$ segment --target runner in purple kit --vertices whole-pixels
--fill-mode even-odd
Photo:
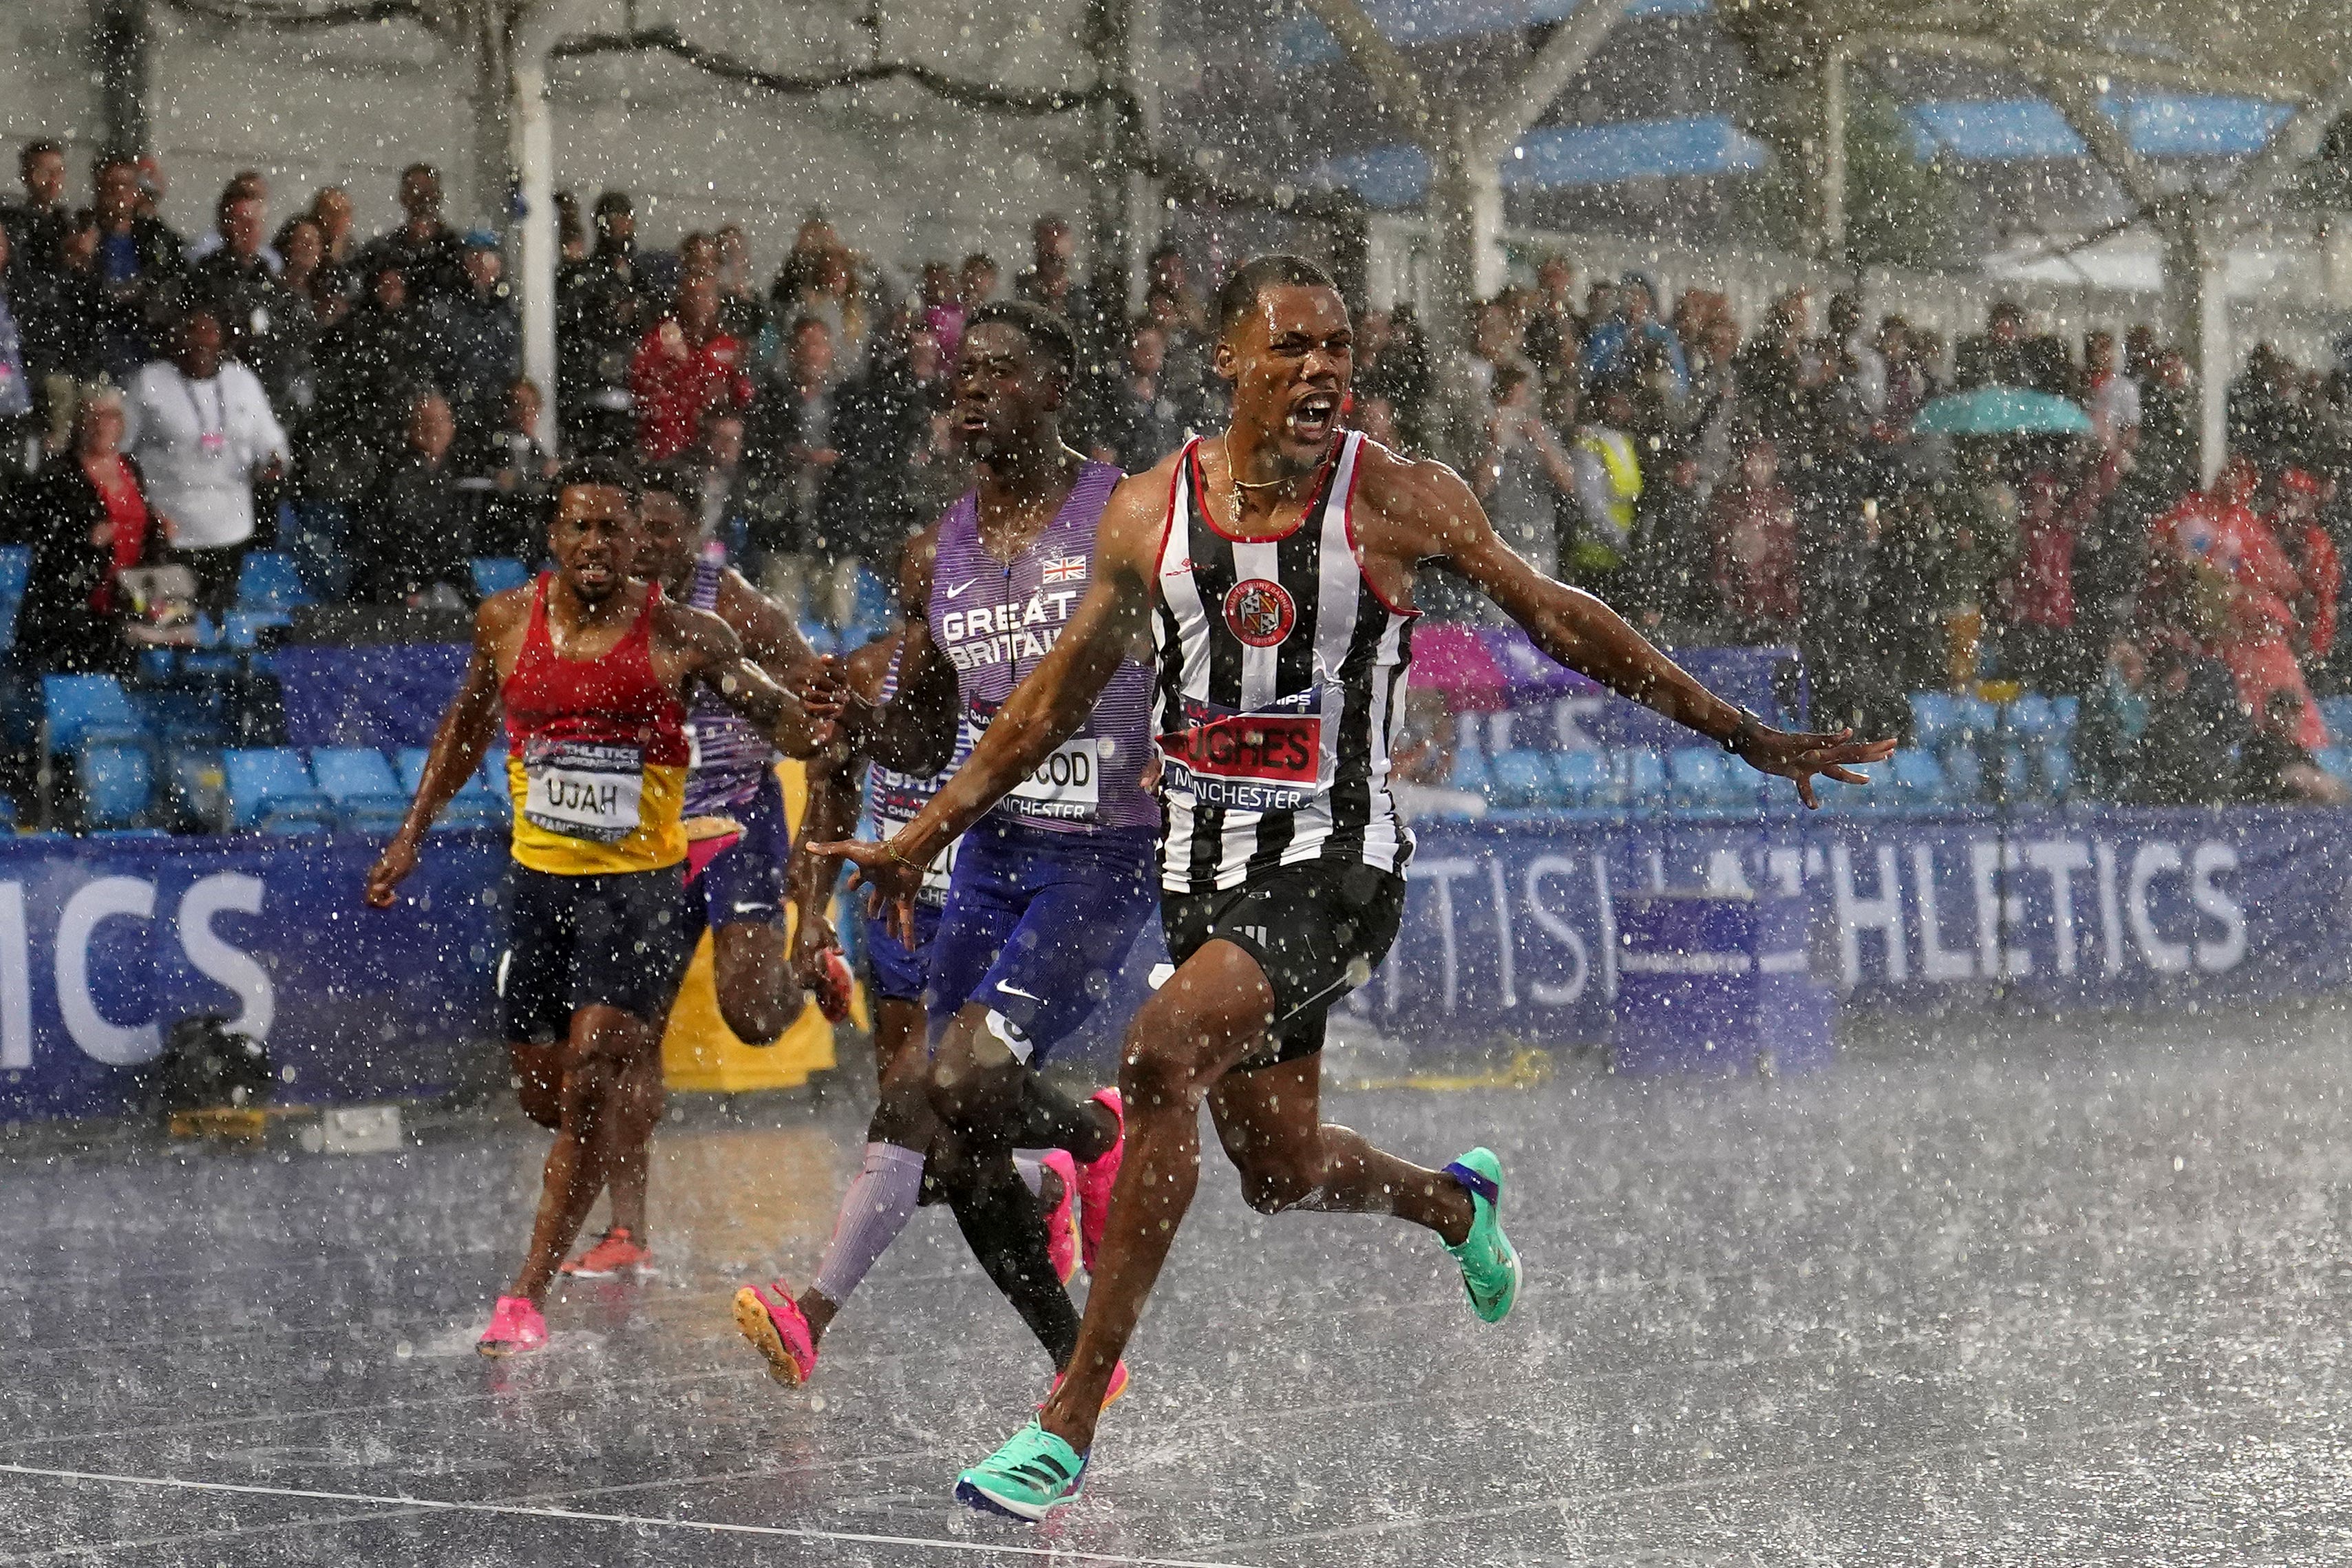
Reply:
[[[1040,1080],[1033,1067],[1096,1008],[1157,900],[1150,878],[1160,818],[1155,796],[1144,787],[1151,672],[1131,659],[1113,676],[1089,720],[961,841],[929,963],[929,1070],[887,1083],[876,1136],[903,1151],[929,1149],[929,1167],[979,1259],[1063,1371],[1076,1342],[1077,1320],[1053,1258],[1039,1201],[1013,1162],[1015,1148],[1064,1149],[1074,1157],[1085,1250],[1098,1243],[1121,1142],[1121,1108],[1113,1089],[1076,1102]],[[1061,319],[1030,305],[1001,304],[977,312],[965,331],[956,381],[957,426],[978,467],[979,485],[910,547],[901,582],[905,620],[896,695],[879,706],[864,699],[833,662],[809,695],[813,712],[838,714],[845,741],[883,766],[926,777],[948,767],[962,722],[982,732],[1019,680],[1046,654],[1087,587],[1097,520],[1120,472],[1086,460],[1061,441],[1057,416],[1076,365],[1075,340]],[[739,1295],[738,1321],[782,1376],[804,1375],[815,1354],[809,1314],[782,1290]],[[900,1170],[895,1197],[850,1195],[843,1225],[896,1235],[921,1173]]]

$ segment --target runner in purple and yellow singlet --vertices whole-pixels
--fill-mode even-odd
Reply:
[[[1122,1110],[1112,1089],[1076,1103],[1040,1080],[1033,1067],[1095,1009],[1157,900],[1150,879],[1160,812],[1142,779],[1150,761],[1150,669],[1131,658],[1112,674],[1088,720],[961,840],[929,960],[927,997],[933,1058],[974,1068],[907,1074],[886,1085],[877,1137],[907,1152],[921,1149],[976,1256],[1062,1371],[1075,1344],[1077,1319],[1055,1268],[1043,1212],[1013,1158],[1015,1149],[1064,1149],[1075,1158],[1085,1251],[1097,1243],[1122,1142]],[[885,706],[861,700],[833,665],[808,700],[813,712],[839,714],[845,739],[882,765],[925,776],[949,766],[961,720],[982,734],[1015,686],[1046,655],[1087,587],[1100,511],[1121,475],[1086,459],[1061,441],[1058,415],[1077,361],[1068,324],[1034,306],[1001,303],[975,312],[961,342],[955,384],[956,427],[976,465],[979,484],[906,552],[898,689]],[[785,1289],[752,1287],[738,1296],[738,1321],[782,1375],[797,1382],[814,1363],[809,1317]],[[842,1211],[850,1249],[869,1264],[919,1193],[922,1168],[908,1159],[871,1184],[864,1174]]]

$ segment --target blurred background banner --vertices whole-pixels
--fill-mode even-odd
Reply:
[[[2352,824],[2336,813],[2112,807],[2036,814],[1755,816],[1715,822],[1593,815],[1423,827],[1403,931],[1388,963],[1345,1008],[1357,1025],[1434,1053],[1512,1042],[1557,1047],[1607,1039],[1619,981],[1618,908],[1626,900],[1664,890],[1779,904],[1766,926],[1807,934],[1764,956],[1784,973],[1801,967],[1850,1009],[1922,1011],[2017,1002],[2100,1008],[2263,1001],[2323,991],[2352,979]],[[342,835],[296,842],[226,837],[0,841],[0,1116],[26,1119],[110,1114],[137,1102],[142,1066],[177,1017],[212,1010],[267,1041],[287,1100],[310,1102],[441,1095],[499,1068],[493,978],[504,931],[498,900],[504,847],[486,833],[437,835],[400,910],[366,911],[355,897],[377,843]],[[788,1087],[833,1064],[830,1030],[806,1014],[778,1047],[758,1050],[718,1035],[707,997],[688,986],[665,1050],[673,1087],[730,1090]],[[1064,1058],[1108,1074],[1118,1033],[1165,953],[1149,929],[1118,973],[1102,978],[1103,1006]]]

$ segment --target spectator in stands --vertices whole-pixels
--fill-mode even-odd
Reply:
[[[1371,310],[1361,314],[1357,330],[1355,389],[1358,396],[1384,398],[1393,409],[1402,449],[1426,450],[1427,438],[1423,421],[1432,371],[1417,333],[1410,332],[1396,310]],[[1197,426],[1207,427],[1207,421],[1194,420]]]
[[[772,320],[787,329],[802,319],[815,319],[826,326],[834,358],[846,374],[855,374],[864,363],[871,321],[867,303],[857,279],[850,253],[832,224],[819,213],[812,213],[803,222],[771,290]],[[780,374],[789,365],[790,343],[785,342],[775,358]]]
[[[1673,369],[1678,396],[1687,393],[1688,365],[1685,347],[1670,325],[1656,319],[1655,286],[1643,273],[1628,272],[1619,280],[1608,316],[1592,326],[1584,346],[1581,363],[1584,382],[1589,388],[1631,369],[1631,349],[1643,341],[1654,342],[1663,348]]]
[[[1611,582],[1630,549],[1636,507],[1643,486],[1641,456],[1632,433],[1635,408],[1635,388],[1622,381],[1601,385],[1584,404],[1585,416],[1575,434],[1571,489],[1576,504],[1577,532],[1572,546],[1559,557],[1572,581],[1600,589]]]
[[[751,469],[751,542],[762,562],[763,584],[796,611],[806,595],[806,576],[813,562],[830,562],[841,552],[834,536],[846,532],[839,514],[841,454],[835,427],[840,398],[834,382],[834,338],[824,320],[803,316],[792,322],[778,379],[753,405],[747,431],[747,462]]]
[[[280,477],[289,458],[289,443],[258,379],[247,367],[224,358],[225,331],[216,309],[199,302],[183,316],[174,332],[172,356],[142,366],[128,401],[124,450],[138,459],[149,498],[164,518],[177,552],[197,575],[199,603],[219,616],[233,603],[242,563],[255,531],[255,484]]]
[[[1835,377],[1846,385],[1853,401],[1874,421],[1882,415],[1888,397],[1889,369],[1886,360],[1864,329],[1860,297],[1847,290],[1832,294],[1826,311],[1829,337],[1825,347],[1828,358],[1836,365]]]
[[[2185,360],[2176,349],[2159,345],[2155,351],[2154,370],[2141,386],[2142,421],[2138,461],[2147,475],[2151,488],[2165,498],[2168,508],[2199,484],[2197,416],[2194,410],[2192,376]]]
[[[960,346],[963,325],[969,312],[958,296],[955,268],[946,260],[935,259],[922,263],[918,306],[922,322],[937,339],[947,362],[952,363]]]
[[[2032,691],[2048,694],[2078,694],[2084,680],[2076,656],[2074,578],[2074,532],[2058,477],[2044,469],[2028,477],[2020,495],[2020,548],[2015,567],[2004,583],[2007,617],[2002,642],[2003,672]]]
[[[7,284],[12,253],[7,229],[0,226],[0,501],[5,501],[9,484],[20,468],[28,437],[34,434],[36,409],[34,385],[26,361],[24,337]]]
[[[2231,450],[2244,453],[2262,468],[2273,470],[2293,460],[2310,442],[2314,429],[2296,368],[2268,342],[2258,342],[2248,356],[2243,373],[2227,388],[2228,440]]]
[[[442,218],[443,195],[439,172],[430,163],[416,163],[402,171],[398,201],[404,214],[403,223],[371,241],[360,257],[359,268],[363,275],[372,275],[389,266],[399,269],[407,281],[411,300],[421,306],[439,298],[464,293],[467,288],[460,235]]]
[[[226,186],[217,204],[213,248],[191,267],[184,284],[191,297],[203,296],[218,309],[228,334],[226,352],[250,369],[263,384],[281,422],[292,415],[292,378],[301,348],[288,343],[291,312],[279,275],[282,264],[265,254],[265,200],[253,184],[239,180]]]
[[[744,416],[730,406],[719,406],[703,415],[698,442],[692,454],[692,470],[702,508],[698,528],[702,538],[718,540],[726,547],[730,561],[740,562],[749,559],[750,531],[743,489],[745,430]]]
[[[1014,297],[1055,311],[1069,323],[1078,337],[1082,362],[1097,353],[1108,327],[1091,290],[1078,280],[1073,266],[1076,254],[1076,234],[1067,218],[1052,212],[1040,216],[1033,226],[1033,258],[1031,266],[1015,279]]]
[[[27,671],[128,674],[132,651],[121,633],[125,609],[114,588],[121,571],[155,563],[163,550],[165,523],[149,507],[137,462],[120,452],[126,422],[121,395],[111,387],[91,388],[75,401],[71,443],[66,458],[47,464],[33,482],[25,510],[33,552],[16,624],[16,657]]]
[[[1095,419],[1094,457],[1131,472],[1141,472],[1183,443],[1187,428],[1180,405],[1163,383],[1166,338],[1160,329],[1147,320],[1130,331],[1123,372],[1106,389]]]
[[[45,267],[13,269],[10,302],[17,313],[23,338],[26,374],[39,405],[41,442],[45,453],[68,449],[79,388],[103,374],[97,336],[91,329],[99,315],[98,225],[90,208],[77,212],[58,235],[57,256]]]
[[[878,345],[868,373],[843,382],[833,433],[843,456],[833,478],[829,551],[837,557],[862,561],[879,574],[896,558],[905,536],[932,521],[915,510],[911,485],[915,456],[928,439],[930,411],[949,403],[951,389],[937,338],[916,317],[901,317],[898,337]]]
[[[967,315],[998,297],[1001,275],[999,266],[993,258],[982,252],[973,252],[965,257],[959,269],[958,298]]]
[[[480,459],[488,466],[476,477],[488,481],[473,521],[477,553],[510,556],[532,564],[544,557],[554,493],[552,484],[562,466],[554,454],[541,443],[537,434],[544,402],[537,384],[527,377],[516,377],[506,390],[502,425]]]
[[[2241,748],[2236,774],[2237,797],[2252,803],[2303,804],[2339,806],[2352,802],[2352,789],[2325,770],[2299,737],[2309,729],[2305,710],[2309,705],[2307,698],[2297,692],[2282,689],[2272,693]]]
[[[110,153],[100,156],[96,171],[98,312],[94,321],[100,371],[119,384],[128,384],[153,356],[154,331],[166,289],[182,269],[182,247],[177,236],[158,220],[141,212],[142,195],[139,161],[126,153]]]
[[[2277,486],[2277,505],[2269,524],[2303,586],[2291,604],[2299,626],[2295,647],[2309,678],[2328,662],[2335,649],[2343,574],[2339,551],[2319,517],[2333,481],[2324,480],[2301,468],[2289,468],[2280,476]]]
[[[2011,570],[2018,555],[2019,506],[2016,493],[2000,474],[1998,451],[1990,443],[1978,442],[1959,453],[1957,474],[1935,503],[1941,525],[1942,547],[1937,591],[1947,642],[1948,682],[1952,689],[1969,689],[1979,677],[1986,606],[1995,584]]]
[[[2023,308],[2012,300],[1998,300],[1990,307],[1984,334],[1961,340],[1956,351],[1954,385],[1964,390],[1990,385],[2033,388],[2038,379],[2034,356],[2026,336],[2027,320]]]
[[[223,250],[230,242],[223,217],[232,201],[249,197],[257,202],[265,215],[268,200],[268,178],[258,170],[246,169],[231,176],[215,203],[214,225],[186,247],[185,258],[192,269]],[[282,265],[280,256],[263,230],[249,247],[274,276]]]
[[[323,247],[318,267],[330,271],[347,273],[354,264],[357,247],[353,232],[353,209],[347,192],[340,184],[317,187],[304,210],[285,221],[271,242],[283,259],[294,224],[307,221],[317,226]]]
[[[1561,556],[1558,528],[1561,510],[1580,491],[1580,467],[1536,407],[1534,371],[1523,361],[1513,357],[1496,367],[1480,455],[1470,474],[1473,489],[1502,540],[1546,576],[1559,575]],[[1626,509],[1626,527],[1614,535],[1620,553],[1631,533],[1630,501]],[[1580,538],[1589,542],[1593,536],[1589,529]]]
[[[52,267],[72,214],[64,202],[66,161],[62,146],[53,140],[40,139],[27,142],[19,153],[19,176],[24,194],[22,201],[0,206],[0,230],[5,230],[9,247],[8,280],[13,295],[24,292],[25,274]]]
[[[586,259],[592,252],[587,226],[583,221],[578,196],[569,190],[557,190],[552,198],[557,216],[559,267],[565,267]]]
[[[2114,332],[2099,329],[2085,335],[2084,348],[2086,401],[2095,437],[2103,447],[2112,449],[2121,444],[2126,428],[2137,428],[2141,421],[2141,401],[2138,383],[2119,368],[2117,346]]]
[[[1801,290],[1788,293],[1774,302],[1733,362],[1740,408],[1762,435],[1772,441],[1777,451],[1801,451],[1811,443],[1816,419],[1815,401],[1822,380],[1821,366],[1806,351],[1807,298]]]
[[[331,602],[341,598],[352,583],[350,547],[360,510],[403,441],[406,394],[433,377],[431,337],[422,312],[410,307],[404,274],[389,266],[378,270],[362,302],[321,333],[313,353],[317,398],[310,416],[295,426],[299,443],[297,470],[298,564],[311,593]]]
[[[714,236],[717,250],[720,330],[751,351],[759,342],[766,324],[766,310],[751,279],[749,243],[742,226],[730,223],[721,226]]]
[[[2141,742],[2150,722],[2151,706],[2147,658],[2138,644],[2127,636],[2117,636],[2107,645],[2105,667],[2083,696],[2072,746],[2081,789],[2095,799],[2124,800],[2135,794]]]
[[[1573,296],[1574,270],[1566,258],[1557,253],[1547,253],[1537,265],[1536,297],[1529,313],[1523,345],[1524,354],[1549,388],[1577,374],[1583,350],[1583,325],[1576,312]]]
[[[456,448],[460,468],[479,468],[487,447],[505,416],[509,390],[521,368],[520,324],[504,272],[504,257],[496,235],[478,229],[465,237],[463,258],[467,289],[431,301],[428,307],[438,383],[447,397],[457,430]]]
[[[1146,297],[1160,296],[1167,304],[1167,316],[1161,325],[1171,325],[1198,336],[1209,331],[1208,305],[1193,284],[1190,266],[1181,246],[1171,239],[1163,239],[1155,246],[1147,259],[1145,287]]]
[[[472,521],[449,456],[456,427],[448,402],[436,387],[419,386],[408,394],[405,448],[374,489],[359,550],[366,598],[373,603],[462,608],[472,597],[468,560],[472,552]]]
[[[625,451],[635,440],[635,418],[628,374],[637,342],[653,321],[654,300],[635,264],[633,204],[625,192],[605,191],[595,203],[596,243],[588,258],[562,268],[558,283],[558,342],[557,409],[566,445],[577,455]]]
[[[630,384],[637,421],[636,450],[644,461],[669,461],[693,447],[704,415],[719,407],[749,408],[753,386],[743,366],[744,347],[719,329],[719,286],[714,273],[689,273],[679,283],[675,313],[656,323],[640,341],[632,362]]]
[[[1689,449],[1672,450],[1651,467],[1635,510],[1634,530],[1620,589],[1626,615],[1646,631],[1676,641],[1692,641],[1717,618],[1710,566],[1714,552],[1697,458]]]
[[[1792,640],[1801,610],[1797,593],[1797,524],[1795,501],[1780,479],[1779,447],[1769,437],[1751,434],[1744,438],[1734,479],[1716,490],[1708,508],[1715,595],[1735,640],[1755,645]]]

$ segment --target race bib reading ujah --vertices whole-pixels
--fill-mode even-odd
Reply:
[[[1233,712],[1193,700],[1185,700],[1185,727],[1156,737],[1165,763],[1164,786],[1191,795],[1196,805],[1250,811],[1294,811],[1309,804],[1328,784],[1322,776],[1321,719],[1318,694],[1307,693],[1268,711]]]
[[[534,740],[527,743],[523,761],[527,784],[522,812],[527,821],[552,834],[611,845],[627,838],[640,825],[644,783],[644,752],[637,746]]]

